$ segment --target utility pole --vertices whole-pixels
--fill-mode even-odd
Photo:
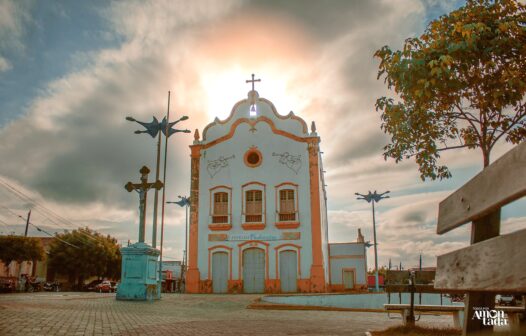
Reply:
[[[161,124],[165,129],[161,128],[161,132],[164,133],[165,137],[163,177],[163,184],[166,184],[167,157],[168,151],[168,139],[170,135],[179,132],[186,133],[190,133],[189,129],[184,130],[172,129],[171,127],[181,121],[187,120],[189,118],[187,116],[183,116],[175,122],[170,122],[170,91],[168,91],[168,99],[167,112],[166,116]],[[164,231],[165,207],[165,194],[166,188],[164,188],[162,195],[162,209],[161,222],[160,245],[159,268],[159,297],[162,290],[162,261],[163,253]]]
[[[156,249],[157,233],[157,228],[158,206],[158,197],[159,190],[155,189],[154,200],[153,217],[152,236],[152,247]],[[160,169],[160,163],[161,141],[161,132],[159,132],[158,137],[157,149],[156,170],[156,175],[155,179],[159,181]]]
[[[29,210],[26,221],[25,231],[24,236],[27,237],[28,233],[28,228],[30,220],[31,210]]]

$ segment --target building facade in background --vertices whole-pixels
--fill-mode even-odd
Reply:
[[[367,283],[367,271],[366,248],[365,241],[360,229],[358,229],[358,237],[356,242],[344,243],[329,243],[330,260],[329,269],[330,275],[329,284],[329,288],[331,292],[345,291],[350,290],[361,289],[366,290],[368,286]]]
[[[25,274],[29,276],[34,277],[39,281],[44,281],[49,280],[47,260],[47,255],[51,242],[55,239],[52,237],[33,237],[40,240],[46,254],[44,259],[40,261],[32,262],[34,261],[24,261],[21,263],[14,261],[10,263],[7,267],[4,263],[0,261],[0,277],[11,277],[18,278],[20,275]]]

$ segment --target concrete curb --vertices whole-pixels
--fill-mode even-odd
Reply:
[[[250,304],[245,308],[249,309],[272,310],[301,310],[330,311],[337,311],[360,312],[367,312],[383,313],[387,312],[383,309],[354,308],[333,307],[321,306],[292,305],[284,304],[280,304],[262,303],[259,299],[254,302]]]

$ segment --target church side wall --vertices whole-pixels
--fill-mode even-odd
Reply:
[[[323,168],[321,153],[319,155],[320,188],[319,189],[320,197],[321,219],[322,241],[322,249],[324,264],[325,277],[327,284],[329,283],[330,271],[329,247],[328,226],[327,201]]]

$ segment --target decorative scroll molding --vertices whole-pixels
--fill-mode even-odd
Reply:
[[[208,160],[207,169],[208,172],[211,178],[212,178],[220,171],[224,168],[228,167],[229,165],[228,159],[229,160],[235,158],[235,154],[230,156],[225,158],[226,157],[221,156],[217,159],[212,161]]]
[[[293,171],[297,174],[301,168],[302,164],[301,155],[294,156],[288,152],[283,152],[285,153],[272,153],[273,156],[278,156],[279,158],[279,163],[283,164],[284,165]]]
[[[280,115],[271,101],[267,99],[258,97],[254,99],[250,99],[250,91],[249,94],[249,98],[241,100],[234,105],[231,111],[229,116],[224,120],[220,120],[216,117],[213,122],[209,124],[204,128],[203,133],[203,141],[207,142],[207,133],[210,128],[216,125],[222,125],[226,124],[231,121],[234,116],[237,109],[243,104],[248,104],[249,109],[252,101],[267,103],[271,110],[275,117],[282,120],[295,120],[300,123],[302,130],[303,134],[306,135],[308,134],[308,128],[306,122],[300,117],[295,115],[293,111],[291,111],[286,115]]]

